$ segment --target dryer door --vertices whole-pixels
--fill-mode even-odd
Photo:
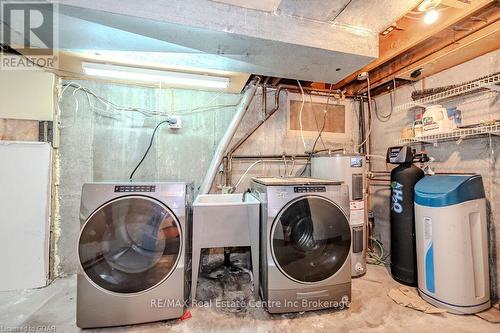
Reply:
[[[182,247],[182,231],[176,217],[167,207],[157,200],[143,196],[126,196],[111,201],[98,208],[88,219],[82,228],[79,240],[79,256],[81,267],[89,279],[96,285],[110,292],[129,294],[145,291],[157,285],[169,276],[176,266],[179,259]]]
[[[338,205],[331,201],[319,196],[307,196],[296,199],[283,208],[274,221],[271,231],[271,248],[274,261],[283,274],[294,281],[304,283],[314,283],[322,281],[332,276],[343,266],[349,255],[351,240],[350,229],[347,217]]]

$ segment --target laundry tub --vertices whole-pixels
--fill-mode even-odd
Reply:
[[[418,275],[418,287],[420,295],[429,303],[457,314],[471,314],[479,312],[490,307],[489,273],[488,264],[488,243],[486,219],[486,201],[481,175],[446,175],[428,176],[419,181],[415,187],[415,225]]]
[[[201,253],[201,249],[206,248],[235,247],[251,247],[251,257],[254,286],[254,292],[258,296],[259,286],[259,244],[260,202],[250,193],[240,194],[217,194],[199,195],[196,199],[193,205],[192,273],[192,284],[191,293],[192,299],[195,299],[200,262]]]

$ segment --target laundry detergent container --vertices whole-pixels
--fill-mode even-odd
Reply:
[[[481,176],[477,175],[438,175],[424,177],[415,185],[415,222],[418,280],[418,287],[421,297],[430,303],[436,306],[457,314],[469,314],[476,313],[490,307],[488,255],[485,194]]]

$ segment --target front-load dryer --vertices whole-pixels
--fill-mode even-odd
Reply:
[[[191,186],[184,183],[95,183],[84,185],[82,191],[80,218],[80,232],[78,243],[79,272],[77,283],[77,326],[83,328],[116,326],[158,321],[182,317],[188,291],[185,271],[187,254],[189,205],[191,194]]]
[[[253,178],[251,187],[253,193],[261,203],[261,293],[264,304],[270,313],[298,312],[331,308],[342,308],[349,304],[351,296],[351,266],[350,259],[351,237],[349,222],[349,194],[347,185],[340,182],[308,178]]]

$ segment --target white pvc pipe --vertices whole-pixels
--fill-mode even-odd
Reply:
[[[260,79],[261,78],[256,78],[249,83],[241,101],[238,106],[235,114],[224,135],[221,139],[217,148],[214,154],[211,162],[199,191],[199,195],[207,194],[209,193],[213,182],[217,174],[224,155],[236,131],[251,103],[256,92]]]

